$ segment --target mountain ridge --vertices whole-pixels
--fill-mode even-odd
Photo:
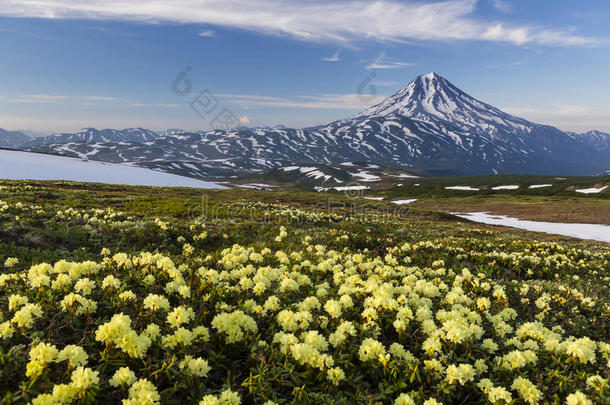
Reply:
[[[302,163],[335,163],[345,161],[361,161],[408,170],[425,175],[467,175],[509,173],[514,174],[560,174],[593,175],[610,169],[610,134],[595,130],[582,134],[564,132],[552,126],[534,123],[507,113],[469,95],[438,74],[429,73],[418,76],[405,87],[383,101],[347,118],[334,121],[326,125],[301,129],[278,127],[244,128],[190,132],[166,131],[159,133],[141,128],[120,130],[97,130],[86,128],[74,134],[61,134],[30,141],[22,147],[28,150],[52,152],[112,162],[126,162],[138,165],[155,166],[156,170],[188,164],[198,167],[192,171],[185,169],[186,176],[210,175],[205,167],[225,173],[249,173],[281,166],[287,162]]]

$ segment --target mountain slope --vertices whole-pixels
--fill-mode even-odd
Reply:
[[[112,162],[127,162],[163,170],[178,170],[178,166],[198,166],[187,175],[197,177],[214,173],[223,176],[254,172],[282,166],[287,162],[298,164],[357,161],[408,170],[427,175],[495,174],[500,173],[593,175],[610,169],[610,135],[596,131],[581,135],[563,132],[551,126],[537,124],[511,115],[470,96],[436,73],[430,73],[418,77],[396,94],[356,115],[320,127],[300,129],[277,128],[242,128],[191,133],[172,130],[159,135],[139,129],[133,135],[124,131],[86,129],[76,134],[64,134],[28,144],[30,150],[58,153]]]
[[[0,147],[9,148],[18,148],[28,142],[30,138],[25,134],[19,131],[8,131],[0,128]]]
[[[30,147],[45,145],[50,145],[70,143],[74,142],[78,143],[82,142],[87,143],[103,142],[107,143],[130,142],[144,142],[151,141],[159,136],[156,132],[142,128],[129,128],[121,130],[109,129],[104,129],[100,130],[93,128],[84,128],[75,133],[62,133],[33,139],[25,146]]]

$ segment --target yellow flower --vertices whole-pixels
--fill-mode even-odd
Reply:
[[[362,343],[359,349],[359,357],[361,361],[377,360],[381,356],[385,356],[386,351],[383,345],[379,342],[371,338],[366,338]]]
[[[212,326],[218,330],[218,332],[226,334],[226,343],[230,344],[238,342],[244,339],[244,331],[254,334],[258,332],[256,321],[251,317],[247,315],[241,310],[238,310],[231,313],[223,313],[216,315],[212,321]]]
[[[83,366],[87,364],[88,355],[82,347],[75,345],[68,345],[58,353],[56,361],[59,362],[63,361],[68,360],[71,367]]]
[[[47,364],[44,362],[36,360],[35,360],[28,362],[26,365],[26,376],[33,379],[36,378],[42,374],[45,369]]]
[[[86,390],[99,383],[99,372],[91,369],[80,366],[72,372],[71,379],[71,384],[81,390]]]
[[[9,305],[8,304],[9,311],[13,311],[19,307],[28,303],[28,298],[24,296],[22,296],[18,294],[14,294],[10,296],[9,297],[8,301]]]
[[[123,385],[129,386],[135,382],[137,378],[134,372],[127,367],[121,367],[115,372],[113,376],[109,381],[110,385],[117,387]]]
[[[345,379],[345,375],[344,371],[340,368],[339,367],[336,367],[328,369],[327,374],[327,378],[333,385],[338,386],[339,382]]]
[[[457,366],[453,364],[447,367],[446,374],[446,379],[449,384],[454,384],[457,382],[462,385],[474,380],[475,372],[474,368],[469,364],[464,363]]]
[[[411,396],[405,393],[403,393],[398,396],[394,402],[394,405],[415,405],[415,402]]]
[[[108,275],[103,279],[102,284],[102,288],[108,288],[119,289],[121,285],[121,283],[119,279],[118,279],[113,275]]]
[[[188,374],[198,377],[205,377],[211,369],[207,361],[201,358],[194,358],[191,356],[186,356],[184,360],[179,363],[180,369],[185,369]]]
[[[238,405],[242,402],[238,394],[239,393],[234,392],[229,389],[227,389],[220,394],[220,396],[210,395],[205,395],[199,403],[199,405]]]
[[[85,296],[90,294],[95,286],[95,282],[87,278],[80,278],[76,283],[74,287],[75,290]]]
[[[119,294],[119,298],[123,301],[132,301],[136,299],[136,295],[131,290],[127,290]]]
[[[567,396],[566,400],[566,404],[569,405],[589,405],[594,403],[589,399],[588,399],[586,395],[579,391],[577,391]]]
[[[342,306],[340,302],[332,299],[326,302],[324,306],[325,311],[333,318],[337,318],[341,317],[342,311]]]
[[[165,297],[161,295],[154,294],[150,294],[143,300],[144,308],[151,310],[151,311],[164,310],[166,311],[169,310],[170,306],[169,300]]]
[[[188,323],[193,319],[194,319],[195,315],[194,311],[189,307],[181,306],[175,308],[169,313],[167,317],[167,321],[172,327],[177,328],[183,324]]]
[[[160,396],[155,386],[150,382],[146,379],[140,379],[131,385],[129,392],[129,400],[123,400],[123,405],[155,405],[160,404]]]
[[[526,402],[532,405],[537,404],[541,400],[542,394],[532,382],[525,378],[521,377],[517,377],[514,381],[511,387],[518,392],[520,397]]]
[[[29,355],[30,360],[34,361],[38,361],[44,363],[49,363],[55,360],[58,354],[58,350],[55,345],[49,344],[43,342],[31,348]]]

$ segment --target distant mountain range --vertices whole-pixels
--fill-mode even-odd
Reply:
[[[8,131],[0,128],[0,147],[5,148],[17,148],[27,143],[31,138],[22,132],[18,131]]]
[[[354,161],[396,168],[423,175],[530,174],[596,175],[610,170],[610,134],[594,131],[581,134],[565,132],[551,126],[538,124],[513,116],[470,96],[436,73],[430,73],[418,77],[396,94],[356,115],[315,128],[291,129],[282,127],[186,132],[174,129],[158,133],[141,128],[119,130],[87,128],[72,134],[60,134],[34,139],[13,138],[12,147],[32,151],[61,154],[101,161],[127,163],[192,177],[228,177],[267,170],[293,164],[325,164]],[[1,143],[7,136],[0,136]]]

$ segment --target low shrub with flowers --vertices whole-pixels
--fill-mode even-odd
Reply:
[[[593,250],[566,244],[503,237],[456,224],[437,224],[423,221],[404,230],[400,221],[382,224],[366,218],[347,218],[339,231],[331,218],[299,209],[254,203],[249,206],[264,213],[289,211],[304,221],[264,223],[264,229],[238,243],[230,216],[213,224],[117,214],[118,218],[155,229],[154,238],[165,238],[160,248],[127,253],[115,248],[90,253],[87,260],[36,262],[30,257],[1,257],[0,292],[0,402],[5,403],[59,404],[92,403],[156,404],[167,403],[224,404],[354,403],[431,404],[476,403],[537,403],[605,404],[610,397],[610,305],[608,297],[610,250],[601,246]],[[6,216],[25,208],[3,203]]]

